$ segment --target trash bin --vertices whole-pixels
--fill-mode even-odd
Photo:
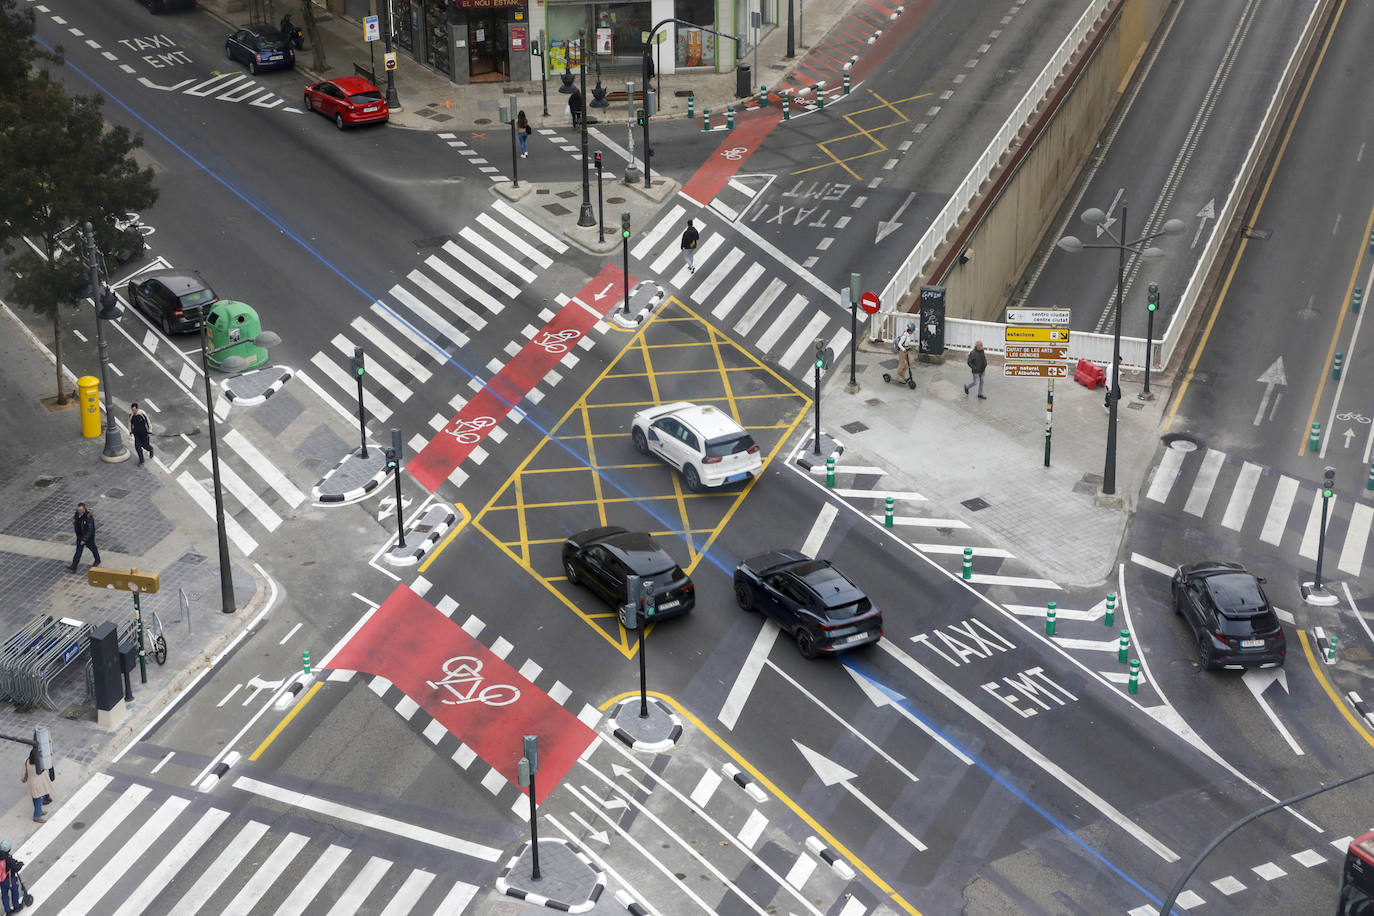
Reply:
[[[736,98],[744,98],[749,96],[752,91],[752,80],[751,65],[741,63],[737,65],[737,83],[735,93]]]

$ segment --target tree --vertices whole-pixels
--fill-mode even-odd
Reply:
[[[16,301],[52,318],[57,368],[58,404],[65,404],[61,342],[62,303],[75,303],[89,283],[81,234],[85,222],[92,222],[99,251],[115,251],[121,236],[112,219],[127,212],[144,211],[156,201],[152,168],[140,169],[130,154],[143,143],[122,126],[106,126],[101,114],[102,98],[73,96],[41,70],[20,81],[15,116],[0,128],[0,213],[7,218],[1,231],[7,250],[19,249],[7,266],[13,276],[12,295]]]

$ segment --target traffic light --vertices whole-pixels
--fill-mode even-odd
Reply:
[[[640,597],[640,581],[638,576],[632,574],[627,576],[626,587],[627,602],[620,609],[620,621],[623,627],[628,630],[638,629],[638,609]]]
[[[386,471],[394,471],[398,468],[397,455],[395,449],[388,447],[384,449],[386,462]]]
[[[814,340],[815,354],[815,365],[817,369],[825,369],[825,364],[824,352],[825,348],[825,341],[819,337]]]
[[[594,153],[594,162],[595,168],[598,173],[601,173],[603,168],[602,155],[599,151]]]
[[[1147,311],[1152,312],[1157,310],[1159,302],[1159,292],[1157,284],[1150,283],[1148,289]]]
[[[1333,496],[1335,467],[1326,467],[1324,473],[1323,487],[1322,494],[1323,498],[1328,499]]]
[[[645,108],[640,108],[636,110],[636,126],[642,127],[645,125],[647,116]]]
[[[642,610],[644,620],[649,620],[654,616],[656,609],[653,596],[655,584],[654,580],[650,579],[645,579],[640,582],[641,588],[641,597],[643,612]]]
[[[354,348],[354,354],[351,361],[353,372],[356,378],[362,378],[365,374],[364,349],[360,345]]]
[[[628,241],[631,235],[631,216],[629,212],[622,212],[621,217],[621,231],[622,239]]]

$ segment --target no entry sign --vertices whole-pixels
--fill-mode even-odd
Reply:
[[[880,307],[880,300],[877,294],[870,291],[863,294],[860,300],[861,307],[867,314],[874,314],[878,312]]]

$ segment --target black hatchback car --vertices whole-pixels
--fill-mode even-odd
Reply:
[[[687,614],[695,605],[695,587],[690,578],[647,533],[631,532],[616,525],[587,530],[571,536],[563,544],[562,561],[568,581],[573,584],[583,584],[617,610],[628,602],[626,586],[628,576],[633,574],[654,581],[653,596],[656,610],[653,620],[661,620]]]
[[[202,278],[193,272],[174,269],[159,269],[142,274],[129,282],[126,292],[129,303],[168,333],[199,331],[209,307],[219,298]]]
[[[295,52],[276,27],[265,25],[251,25],[236,30],[226,39],[225,48],[226,55],[229,59],[246,64],[251,73],[255,75],[265,70],[295,68]]]
[[[1205,562],[1177,568],[1172,583],[1175,612],[1184,618],[1192,629],[1197,648],[1199,665],[1202,669],[1282,666],[1285,657],[1286,642],[1279,620],[1262,588],[1264,580],[1256,577],[1239,564],[1226,562]]]
[[[801,655],[811,658],[876,642],[882,637],[882,614],[862,591],[826,560],[810,558],[798,551],[786,550],[766,553],[745,560],[738,565],[734,574],[734,588],[738,605],[745,610],[760,610],[778,622],[782,629],[794,637]]]

